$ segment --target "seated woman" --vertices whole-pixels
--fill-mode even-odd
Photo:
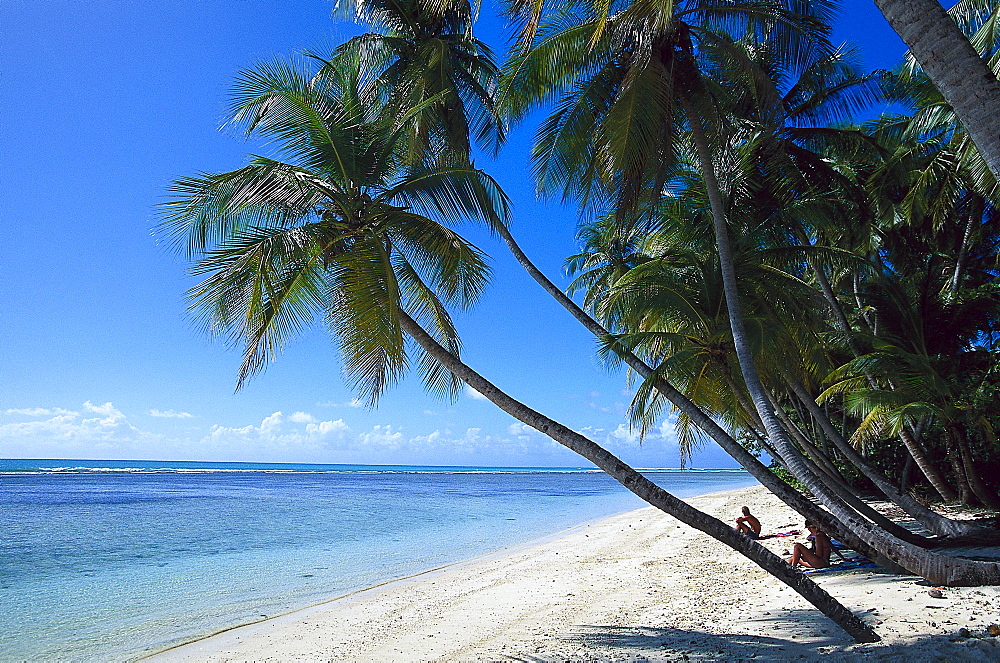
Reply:
[[[736,529],[740,532],[754,539],[759,538],[761,530],[761,525],[758,519],[751,514],[748,507],[744,506],[742,509],[743,516],[736,519]]]
[[[801,566],[812,568],[826,568],[830,566],[830,559],[832,548],[829,536],[814,523],[807,520],[805,524],[812,534],[813,542],[811,548],[799,543],[794,544],[792,556],[787,561],[792,567]]]

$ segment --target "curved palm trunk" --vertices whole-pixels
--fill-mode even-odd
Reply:
[[[964,229],[962,239],[956,259],[952,277],[949,284],[949,296],[954,297],[957,293],[959,289],[965,264],[971,244],[972,235],[976,224],[982,222],[984,202],[980,197],[976,196],[973,200],[971,210]]]
[[[413,338],[424,350],[460,379],[516,419],[532,427],[587,459],[645,501],[692,527],[709,535],[742,554],[793,589],[830,618],[859,642],[875,642],[881,639],[871,628],[806,576],[789,566],[779,557],[727,524],[692,507],[655,484],[596,443],[515,400],[462,362],[443,347],[404,312],[400,311],[400,320],[403,331]]]
[[[644,380],[654,379],[654,387],[680,411],[686,414],[692,422],[707,434],[725,451],[774,495],[806,519],[819,523],[824,530],[853,549],[891,570],[902,569],[848,529],[828,511],[819,507],[785,482],[733,438],[694,403],[667,381],[661,378],[654,378],[654,370],[627,348],[616,343],[611,346],[617,355]],[[523,251],[505,226],[497,224],[496,229],[517,261],[535,281],[599,340],[613,339],[612,333],[582,309],[539,270]],[[771,456],[780,461],[780,456],[761,438]],[[752,417],[759,418],[755,408],[751,405]]]
[[[895,504],[938,536],[953,537],[989,537],[992,532],[977,526],[945,517],[924,506],[907,493],[899,489],[880,471],[868,463],[844,438],[817,404],[800,381],[786,374],[786,380],[793,391],[817,422],[839,452]],[[912,465],[914,457],[908,456],[908,463]]]
[[[880,513],[858,496],[853,493],[835,467],[831,470],[820,463],[826,458],[814,445],[795,429],[793,424],[782,411],[775,405],[775,413],[797,439],[810,456],[806,456],[793,447],[796,458],[807,466],[809,471],[821,481],[825,486],[859,514],[892,535],[910,543],[923,547],[928,542],[925,538],[906,529]]]
[[[899,436],[907,450],[913,458],[917,466],[941,497],[947,502],[953,502],[959,497],[927,456],[926,452],[910,431],[904,427],[899,431]]]
[[[839,486],[847,488],[848,483],[839,470],[826,454],[822,453],[791,419],[778,403],[773,393],[768,389],[767,394],[774,413],[782,424],[785,430],[798,444],[804,452],[821,471]]]
[[[971,450],[968,445],[968,441],[963,431],[956,427],[952,429],[951,434],[955,437],[964,470],[969,482],[970,488],[975,496],[983,505],[993,509],[1000,507],[1000,501],[995,494],[985,484],[980,473],[973,460]]]
[[[874,0],[889,23],[910,49],[914,57],[954,111],[994,175],[1000,179],[1000,132],[997,128],[996,114],[1000,104],[1000,83],[938,0]]]
[[[845,336],[852,353],[857,357],[861,354],[854,336],[853,331],[844,311],[840,301],[833,289],[831,284],[822,266],[815,261],[814,257],[809,255],[807,259],[830,309],[832,313],[835,325]],[[800,242],[807,246],[812,247],[813,245],[807,235],[800,230],[798,234]]]
[[[795,454],[794,446],[785,434],[778,420],[770,410],[768,399],[754,364],[740,305],[734,263],[728,236],[728,227],[721,192],[716,179],[710,146],[703,127],[689,100],[683,97],[681,101],[691,128],[712,211],[723,281],[736,352],[748,390],[763,421],[769,438],[789,469],[813,494],[817,496],[848,529],[894,562],[932,582],[952,586],[971,586],[987,584],[1000,584],[1000,564],[974,561],[935,554],[895,537],[861,517],[821,482]]]
[[[853,336],[851,327],[835,294],[821,266],[816,264],[810,258],[810,263],[824,296],[833,312],[835,325],[846,337],[853,355],[858,358],[861,353]],[[924,475],[942,498],[946,501],[954,501],[957,497],[947,484],[927,457],[923,450],[907,432],[906,437],[901,433],[900,438]],[[862,306],[857,288],[857,283],[855,279],[855,295],[858,299],[858,306]],[[801,235],[800,240],[811,246],[807,237]],[[897,502],[902,508],[912,515],[917,516],[909,511],[908,508]],[[921,506],[915,501],[910,498],[911,503]],[[886,493],[895,503],[896,499]],[[868,476],[867,472],[859,467],[859,469]],[[872,377],[868,376],[870,382],[874,383]],[[937,533],[935,529],[930,528]]]

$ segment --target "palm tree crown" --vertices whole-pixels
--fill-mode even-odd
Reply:
[[[485,174],[467,167],[435,168],[407,165],[408,131],[425,107],[441,101],[433,97],[404,115],[387,111],[374,80],[364,77],[357,58],[345,55],[325,64],[318,76],[286,62],[268,63],[240,74],[232,94],[231,121],[277,146],[278,158],[252,156],[247,166],[230,172],[180,179],[172,187],[173,198],[162,206],[163,229],[195,259],[194,274],[207,277],[189,292],[194,307],[212,331],[246,342],[240,382],[261,369],[291,335],[318,317],[324,320],[343,356],[345,375],[371,403],[408,368],[407,350],[400,324],[401,311],[418,320],[446,347],[457,353],[460,342],[445,306],[468,306],[476,300],[490,277],[484,254],[443,223],[477,219],[495,224],[507,217],[507,199]],[[420,363],[426,385],[436,392],[455,395],[459,382],[427,356]]]

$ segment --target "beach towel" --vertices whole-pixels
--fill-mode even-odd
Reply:
[[[792,530],[785,532],[775,533],[764,535],[757,537],[759,539],[766,539],[784,537],[793,536],[797,536],[801,534],[801,530]]]

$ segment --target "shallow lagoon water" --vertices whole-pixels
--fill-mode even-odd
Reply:
[[[215,631],[310,605],[357,589],[523,543],[587,522],[643,506],[643,502],[601,472],[582,469],[441,468],[86,461],[18,461],[0,461],[0,660],[129,660]],[[752,485],[755,481],[743,471],[644,471],[656,483],[682,497]]]

